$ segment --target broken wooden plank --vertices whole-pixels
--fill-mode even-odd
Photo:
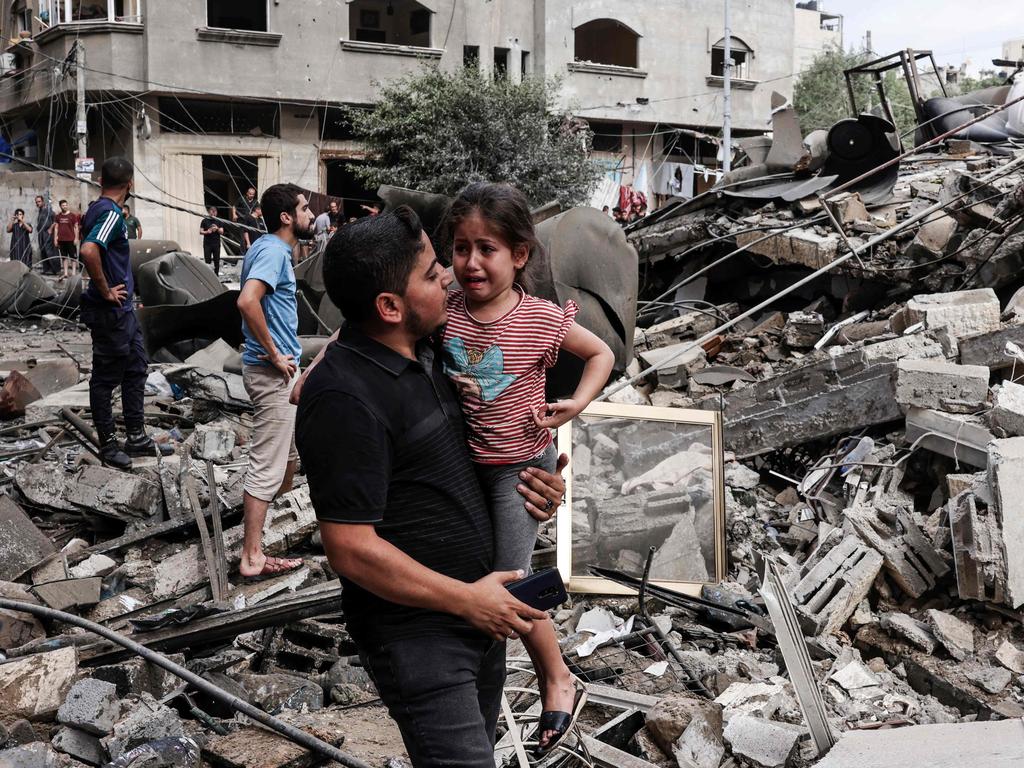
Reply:
[[[187,648],[193,649],[230,640],[242,633],[339,611],[342,589],[340,583],[335,580],[264,602],[254,607],[226,612],[191,621],[187,624],[133,634],[131,639],[141,644],[164,652]],[[83,657],[92,660],[101,659],[103,664],[121,653],[121,649],[103,642],[83,650]]]

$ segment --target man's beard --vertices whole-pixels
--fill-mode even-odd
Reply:
[[[423,339],[435,333],[441,326],[441,324],[435,323],[428,323],[419,313],[412,309],[407,307],[406,310],[407,316],[405,322],[405,326],[410,335],[417,339]]]
[[[306,240],[314,238],[314,224],[311,223],[309,226],[304,229],[300,229],[297,223],[295,224],[294,231],[295,237],[300,240]]]

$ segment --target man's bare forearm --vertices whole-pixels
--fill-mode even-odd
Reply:
[[[83,263],[97,292],[102,296],[106,296],[110,288],[103,273],[101,253],[98,246],[91,242],[82,246],[80,253],[82,258]]]
[[[260,301],[248,301],[239,302],[239,310],[250,331],[269,356],[276,355],[278,351],[270,333]]]
[[[347,526],[327,523],[321,525],[323,541],[330,564],[335,571],[377,596],[400,605],[448,613],[461,616],[468,597],[470,585],[443,575],[424,566],[388,542],[374,535],[360,538],[358,545],[343,544]]]

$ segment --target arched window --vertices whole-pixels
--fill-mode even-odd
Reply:
[[[634,68],[639,66],[638,62],[639,34],[620,22],[610,19],[598,19],[581,25],[575,29],[574,52],[574,60],[607,65]]]
[[[755,52],[743,41],[733,35],[730,39],[731,48],[730,52],[733,65],[731,75],[734,78],[746,80],[750,79],[750,62]],[[712,48],[711,69],[711,76],[724,77],[724,69],[725,57],[724,53],[725,39],[721,38]]]

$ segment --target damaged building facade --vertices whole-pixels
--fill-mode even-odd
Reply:
[[[5,48],[0,73],[0,103],[17,156],[61,168],[74,168],[74,110],[76,45],[84,47],[89,153],[99,167],[107,155],[124,154],[136,163],[138,193],[178,203],[202,213],[205,205],[233,206],[249,184],[259,189],[283,179],[344,199],[347,214],[375,198],[351,172],[363,154],[337,107],[373,104],[380,84],[418,71],[424,63],[450,69],[472,63],[497,77],[563,76],[562,105],[590,122],[595,132],[594,158],[607,172],[602,196],[611,204],[621,185],[634,185],[647,194],[652,209],[671,195],[690,196],[714,184],[723,69],[720,4],[707,0],[629,4],[600,1],[539,0],[535,2],[428,0],[281,3],[194,0],[178,3],[130,1],[5,0],[0,16]],[[797,15],[811,13],[785,0],[764,0],[735,9],[733,20],[733,126],[736,136],[764,133],[771,90],[791,93]],[[173,240],[195,254],[203,250],[193,215],[139,203],[136,213],[146,224],[146,237]],[[32,198],[16,201],[28,209]]]

